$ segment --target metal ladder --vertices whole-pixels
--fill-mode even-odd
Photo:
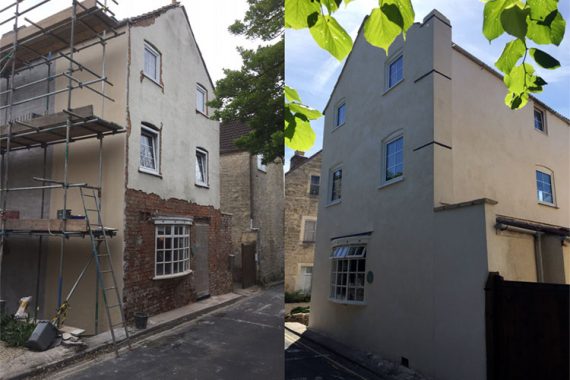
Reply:
[[[108,238],[108,233],[105,229],[102,219],[101,212],[101,203],[98,194],[98,189],[89,187],[80,187],[80,192],[88,229],[92,244],[92,253],[96,264],[97,276],[102,294],[111,335],[116,355],[119,356],[117,343],[114,328],[122,326],[124,330],[127,343],[129,348],[131,348],[130,338],[125,318],[122,300],[118,288],[115,274],[112,265],[112,258]],[[111,311],[117,308],[120,310],[121,321],[114,324],[111,315]],[[92,222],[93,218],[97,222]]]

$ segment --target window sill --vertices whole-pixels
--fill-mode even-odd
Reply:
[[[183,277],[193,273],[192,269],[187,271],[183,272],[174,274],[166,275],[155,276],[154,275],[153,280],[155,280],[171,279],[176,278]]]
[[[385,90],[382,95],[383,96],[385,95],[393,89],[397,87],[399,85],[404,81],[404,78],[402,78],[402,79],[390,87]]]
[[[315,243],[315,241],[301,241],[299,245],[303,246],[310,245],[314,245]]]
[[[147,169],[143,167],[139,167],[139,172],[142,173],[151,175],[162,179],[163,178],[161,174],[159,172],[153,171],[149,169]]]
[[[257,168],[257,171],[261,172],[265,174],[267,174],[267,170],[262,170],[264,169]]]
[[[404,177],[405,178],[402,174],[402,176],[397,177],[386,182],[385,182],[379,186],[378,185],[378,190],[385,188],[397,183],[404,181]]]
[[[559,209],[559,208],[556,204],[552,203],[545,202],[541,201],[538,201],[538,204],[544,206],[551,207],[549,208]]]
[[[141,72],[141,77],[147,79],[159,87],[163,90],[164,90],[164,88],[163,84],[154,79],[142,71]],[[141,81],[142,83],[142,78]]]
[[[209,185],[204,183],[195,183],[195,186],[201,188],[209,189]]]
[[[208,114],[205,113],[197,109],[196,110],[196,114],[202,115],[204,117],[208,119],[210,119],[208,115]]]
[[[534,130],[544,136],[548,136],[548,134],[546,130],[541,130],[535,127],[534,129],[533,127]]]
[[[346,122],[343,123],[339,125],[335,125],[331,131],[331,133],[335,132],[336,131],[346,124]]]
[[[342,199],[339,199],[328,203],[325,207],[328,207],[336,205],[341,203],[342,201]]]
[[[328,300],[333,303],[344,305],[361,306],[365,306],[367,305],[366,301],[353,301],[343,300],[339,300],[329,297]]]

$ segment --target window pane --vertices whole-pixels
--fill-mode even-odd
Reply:
[[[311,176],[310,190],[310,194],[313,195],[317,195],[319,194],[320,178],[319,176]]]
[[[202,88],[197,88],[196,93],[196,109],[203,113],[206,113],[206,106],[205,108],[206,99],[205,90],[201,89]]]
[[[145,74],[154,80],[158,81],[158,77],[157,72],[158,72],[157,67],[158,56],[152,51],[147,47],[145,47],[144,58],[144,70]]]
[[[331,201],[333,201],[341,198],[342,176],[342,170],[340,169],[334,172],[332,176],[332,184]]]
[[[403,174],[403,137],[400,137],[390,142],[386,146],[386,169],[385,180],[387,181],[400,176]]]
[[[544,131],[544,117],[543,113],[539,110],[535,109],[534,112],[534,125],[537,130]]]
[[[343,104],[339,106],[337,110],[337,126],[339,126],[345,123],[345,110],[346,106],[347,105]]]
[[[403,79],[403,56],[401,56],[391,64],[389,68],[389,87],[391,87],[398,83],[399,81]]]
[[[140,159],[141,165],[142,167],[154,170],[156,170],[155,149],[155,136],[144,131],[141,134]]]
[[[200,183],[206,184],[207,182],[207,176],[206,161],[207,163],[206,155],[205,153],[198,151],[196,153],[196,181]]]

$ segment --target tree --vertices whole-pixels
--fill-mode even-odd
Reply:
[[[535,74],[535,69],[527,60],[529,54],[539,66],[548,69],[555,69],[561,66],[556,59],[540,49],[528,46],[530,41],[540,45],[559,45],[563,39],[566,23],[558,9],[558,0],[482,0],[485,4],[484,9],[483,34],[490,42],[505,33],[515,37],[505,47],[495,66],[504,73],[504,83],[508,90],[504,103],[512,109],[521,109],[527,104],[530,93],[540,93],[547,82]],[[333,16],[342,4],[346,6],[354,0],[285,0],[285,27],[293,29],[301,29],[308,28],[316,43],[341,62],[352,50],[353,40]],[[378,0],[379,6],[372,10],[364,25],[364,36],[371,45],[384,49],[387,53],[392,42],[401,34],[405,39],[406,33],[413,23],[415,15],[411,0]],[[309,122],[322,116],[318,111],[313,110],[302,104],[298,94],[293,88],[285,86],[286,99],[284,132],[286,145],[295,150],[308,150],[314,143],[314,133]]]
[[[249,8],[243,20],[238,20],[228,28],[232,34],[245,36],[250,39],[260,39],[269,43],[254,50],[238,48],[243,64],[240,70],[224,70],[225,77],[216,83],[215,99],[208,104],[216,109],[212,118],[225,122],[238,120],[248,124],[251,128],[251,132],[237,140],[236,144],[254,154],[263,154],[264,162],[270,162],[278,158],[283,158],[284,152],[283,124],[284,120],[283,106],[284,74],[284,40],[283,36],[284,12],[282,0],[248,0]]]

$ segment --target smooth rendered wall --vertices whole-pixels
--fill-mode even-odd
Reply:
[[[570,124],[532,100],[521,110],[513,111],[504,106],[505,87],[501,80],[454,48],[452,55],[453,63],[452,81],[453,93],[452,123],[453,127],[453,173],[454,195],[450,203],[486,197],[499,202],[493,209],[494,215],[502,215],[566,227],[570,227]],[[508,280],[536,281],[536,263],[534,257],[534,248],[531,236],[524,237],[519,234],[496,233],[492,219],[487,227],[489,238],[489,271],[497,271]],[[555,207],[538,203],[535,171],[546,167],[553,172],[556,202]],[[543,111],[546,119],[547,133],[535,130],[533,112],[535,106]],[[565,267],[569,266],[568,247],[565,247]],[[570,284],[570,275],[566,269],[566,282]]]
[[[444,94],[436,90],[450,88],[435,70],[450,70],[450,64],[437,55],[444,54],[450,59],[451,31],[448,19],[434,11],[421,24],[415,24],[408,33],[405,46],[400,39],[392,46],[387,62],[383,51],[370,46],[360,35],[341,75],[326,111],[321,177],[323,183],[319,206],[310,328],[358,348],[377,353],[384,357],[399,362],[401,357],[408,358],[412,367],[427,375],[440,379],[456,379],[455,373],[465,374],[464,379],[479,379],[484,370],[482,323],[482,286],[486,273],[486,259],[481,239],[484,216],[482,211],[466,214],[459,224],[434,213],[434,190],[443,185],[434,179],[434,161],[446,159],[447,149],[432,143],[436,139],[450,139],[449,130],[438,130],[433,126],[442,115],[435,112],[434,101],[449,102],[452,93]],[[365,284],[366,304],[361,306],[337,304],[329,299],[331,240],[336,237],[371,232],[367,247],[366,269],[374,274],[373,282]],[[404,137],[404,179],[384,187],[380,185],[382,140],[400,130]],[[385,83],[387,66],[400,52],[404,55],[404,80],[387,92]],[[330,170],[342,165],[342,202],[330,205]],[[456,250],[466,235],[453,236],[458,227],[445,232],[454,223],[477,232],[467,240],[475,242],[462,255]],[[346,101],[346,123],[335,129],[336,105]],[[452,317],[454,308],[468,318],[461,323],[455,320],[445,334],[437,336]],[[459,287],[476,296],[467,300],[448,290],[464,277]],[[461,338],[476,339],[471,345],[459,345]],[[464,329],[470,324],[474,329],[466,337]],[[484,269],[471,272],[473,265]],[[457,361],[446,361],[445,357],[455,357]]]
[[[117,236],[110,240],[110,247],[113,258],[113,265],[121,293],[123,272],[125,168],[126,164],[125,147],[126,133],[103,138],[103,156],[102,211],[103,221],[106,226],[118,229]],[[93,105],[95,115],[124,127],[127,125],[127,46],[128,36],[124,35],[108,41],[106,56],[106,74],[114,86],[105,85],[105,93],[116,101],[103,101],[100,96],[86,89],[74,90],[71,104],[72,108]],[[69,182],[76,183],[86,182],[91,185],[98,185],[99,161],[99,139],[90,139],[71,143],[69,147]],[[86,329],[88,333],[94,333],[96,276],[93,264],[69,301],[71,306],[67,320],[68,324]],[[90,239],[71,238],[65,242],[63,269],[64,273],[63,290],[64,299],[91,254],[91,244]],[[51,318],[57,307],[57,294],[61,238],[51,238],[47,268],[45,295],[46,308]],[[102,47],[97,45],[75,54],[74,58],[96,72],[102,72]],[[53,163],[49,177],[61,181],[64,175],[64,165],[65,145],[56,145],[54,149]],[[70,189],[67,208],[74,214],[84,215],[78,189]],[[63,190],[52,190],[49,218],[56,218],[56,211],[63,208]],[[56,95],[55,104],[55,113],[67,108],[67,94]],[[100,298],[99,307],[100,332],[107,326],[102,300]],[[68,68],[66,60],[58,60],[56,67],[56,73],[65,72]],[[74,76],[83,80],[92,80],[92,76],[85,72],[76,72]],[[68,85],[65,78],[56,80],[56,88],[63,88]],[[100,85],[93,85],[94,88],[101,89]]]
[[[182,7],[178,7],[167,11],[157,18],[140,20],[130,28],[130,54],[129,101],[130,131],[128,139],[128,188],[158,194],[162,199],[175,198],[190,201],[200,205],[210,205],[220,209],[219,123],[196,111],[196,87],[198,83],[207,89],[210,100],[214,91]],[[142,122],[150,123],[160,130],[160,176],[140,172],[140,135]],[[143,75],[145,40],[161,53],[161,85]],[[209,188],[195,186],[196,150],[197,146],[207,150],[209,155]]]

